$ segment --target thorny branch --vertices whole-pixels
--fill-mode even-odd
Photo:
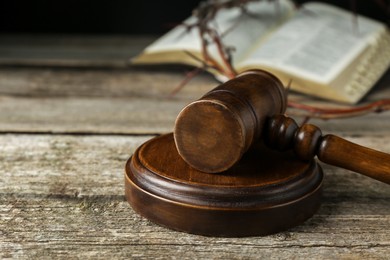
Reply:
[[[220,35],[217,30],[211,26],[218,12],[223,9],[236,7],[240,8],[243,13],[248,13],[246,6],[249,2],[264,1],[275,2],[276,5],[279,0],[205,0],[192,12],[197,21],[191,24],[183,24],[189,32],[194,28],[198,29],[201,42],[202,54],[202,61],[188,52],[187,54],[198,60],[202,65],[187,74],[184,80],[172,91],[171,95],[175,94],[189,82],[194,77],[204,69],[211,68],[230,79],[234,78],[237,74],[233,65],[232,54],[233,48],[225,46],[222,40],[224,35]],[[312,118],[331,119],[358,116],[370,113],[379,113],[385,111],[390,110],[390,99],[384,99],[367,104],[348,108],[322,108],[308,105],[288,100],[288,107],[291,108],[290,114],[293,114],[306,117],[307,119]],[[222,65],[215,61],[211,56],[208,49],[212,45],[216,47],[219,56],[222,61]],[[379,6],[386,9],[390,14],[390,5],[384,0],[372,0]],[[356,14],[356,0],[350,0],[350,9]]]
[[[306,111],[302,113],[294,113],[297,115],[306,117],[326,119],[343,118],[348,117],[359,116],[374,112],[375,113],[380,113],[384,111],[390,110],[390,99],[384,99],[382,100],[376,101],[368,104],[357,106],[350,108],[323,108],[312,106],[291,101],[290,100],[288,104],[290,108]]]
[[[193,14],[196,18],[196,22],[192,24],[185,24],[188,31],[196,27],[198,29],[202,47],[202,54],[205,64],[212,67],[222,74],[232,79],[237,74],[232,64],[232,58],[231,53],[233,49],[224,45],[222,41],[222,37],[211,25],[215,18],[215,17],[219,10],[234,7],[239,7],[244,12],[246,12],[245,5],[250,2],[259,1],[257,0],[228,0],[222,1],[214,0],[202,1],[199,6],[193,12]],[[211,57],[209,53],[209,47],[212,43],[215,45],[223,63],[222,66],[215,62]]]

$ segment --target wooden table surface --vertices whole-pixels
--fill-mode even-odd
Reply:
[[[263,237],[239,238],[219,238],[198,236],[172,231],[152,223],[136,214],[124,199],[124,164],[138,146],[155,135],[172,131],[176,115],[185,104],[199,97],[217,84],[209,75],[203,74],[195,79],[173,98],[167,98],[168,93],[179,83],[187,69],[180,67],[129,68],[126,62],[156,37],[108,37],[0,35],[0,258],[50,259],[55,258],[94,258],[115,259],[119,258],[186,259],[202,258],[243,259],[253,258],[300,259],[324,258],[329,259],[350,258],[385,259],[390,257],[390,186],[348,171],[325,165],[324,195],[321,208],[313,217],[302,225],[279,234]],[[334,133],[357,143],[390,153],[390,112],[342,120],[311,120],[327,133]],[[390,97],[390,78],[388,74],[364,101]],[[290,98],[313,104],[321,104],[321,101],[294,94]]]

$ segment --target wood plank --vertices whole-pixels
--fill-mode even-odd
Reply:
[[[62,68],[42,67],[36,68],[14,67],[0,67],[0,95],[5,96],[14,96],[18,97],[22,96],[35,97],[149,97],[163,100],[180,84],[185,77],[185,73],[191,69],[184,67],[172,67],[164,68],[157,66],[156,67],[140,68],[107,69],[81,68]],[[204,73],[194,79],[173,98],[178,99],[185,99],[189,101],[197,98],[218,84],[211,76]]]
[[[182,82],[186,74],[191,68],[179,66],[153,66],[118,68],[114,69],[80,68],[27,67],[13,67],[6,66],[0,68],[0,95],[12,96],[53,97],[87,96],[91,97],[102,96],[106,97],[111,96],[152,96],[158,98],[162,98],[170,94],[172,90]],[[191,100],[199,97],[209,90],[215,87],[219,84],[212,76],[206,73],[201,73],[190,81],[174,96],[177,98],[187,98]],[[373,101],[386,98],[390,98],[390,70],[378,83],[362,102]],[[290,99],[297,102],[310,103],[324,106],[335,105],[331,102],[313,98],[307,96],[294,93],[290,93]]]
[[[0,72],[0,132],[35,132],[46,133],[50,132],[65,133],[119,133],[140,134],[161,133],[171,131],[177,114],[184,105],[197,98],[218,84],[211,76],[204,74],[190,82],[185,88],[172,98],[166,97],[182,79],[185,69],[175,69],[171,70],[158,68],[152,69],[118,69],[106,70],[86,68],[82,69],[58,68],[29,68],[1,67]],[[364,117],[330,121],[314,120],[312,122],[319,125],[325,132],[359,134],[372,133],[372,129],[379,133],[387,133],[390,128],[390,113],[372,114]],[[381,87],[374,90],[369,98],[376,99],[390,97],[390,88]],[[306,103],[317,105],[330,105],[323,102],[300,95],[295,94],[290,98]]]
[[[134,98],[31,98],[0,97],[0,132],[41,133],[79,133],[112,134],[149,134],[164,133],[172,131],[176,117],[180,111],[188,102],[184,100],[168,99]],[[325,133],[359,135],[377,135],[389,133],[390,125],[390,113],[372,114],[363,117],[325,121],[312,119],[311,123],[317,124]]]
[[[215,80],[206,75],[195,79],[185,88],[172,98],[168,97],[170,92],[182,81],[186,68],[170,72],[166,70],[144,71],[122,69],[112,70],[88,69],[20,68],[13,68],[5,67],[0,69],[0,132],[34,132],[79,133],[150,134],[168,132],[172,130],[175,118],[184,105],[199,97],[215,85]]]
[[[184,106],[186,102],[174,100],[169,100],[159,101],[147,98],[96,98],[92,99],[88,98],[38,98],[34,99],[28,98],[2,98],[0,104],[0,132],[19,132],[42,133],[89,133],[100,134],[104,133],[119,134],[151,134],[162,133],[172,131],[176,116]]]
[[[310,259],[317,258],[369,258],[387,258],[390,253],[390,231],[388,227],[390,223],[390,190],[387,185],[347,171],[325,166],[325,178],[323,203],[317,214],[303,225],[273,236],[248,238],[211,238],[175,232],[153,224],[134,213],[124,200],[123,181],[123,171],[124,163],[137,146],[151,136],[78,136],[46,135],[16,135],[0,135],[0,247],[0,258],[80,258],[89,257],[120,258],[124,257],[145,258],[227,258],[277,258],[289,259],[299,257]],[[390,143],[382,141],[389,135],[374,137],[352,137],[353,141],[377,147],[390,153]]]
[[[57,66],[61,67],[65,66],[88,67],[126,67],[130,58],[135,56],[158,37],[156,36],[141,36],[87,35],[69,35],[21,34],[0,34],[0,65],[46,66]]]

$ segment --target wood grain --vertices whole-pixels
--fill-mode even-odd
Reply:
[[[46,66],[50,66],[105,67],[126,67],[130,58],[138,54],[146,46],[156,39],[158,36],[112,36],[108,37],[105,35],[54,35],[36,34],[32,35],[28,34],[0,34],[0,65]]]
[[[0,98],[0,132],[7,132],[53,133],[85,133],[100,134],[104,133],[113,134],[151,134],[162,133],[172,131],[175,119],[180,110],[187,102],[166,99],[161,101],[143,98],[71,98],[16,98]]]
[[[390,254],[389,226],[390,222],[390,188],[384,184],[354,173],[324,165],[325,176],[323,204],[318,213],[303,225],[274,236],[236,239],[209,238],[171,231],[153,224],[134,213],[124,198],[123,170],[125,162],[137,146],[151,137],[150,133],[162,133],[171,131],[178,111],[187,103],[198,98],[216,85],[216,81],[206,74],[198,77],[172,99],[164,98],[178,84],[187,68],[128,68],[126,62],[155,38],[62,36],[54,37],[21,35],[0,35],[0,258],[41,259],[64,258],[112,258],[165,259],[169,258],[188,259],[200,258],[207,259],[245,259],[348,258],[386,259]],[[326,133],[340,134],[353,142],[389,153],[390,117],[389,113],[344,120],[314,121]],[[390,96],[389,73],[365,100],[374,100]],[[293,99],[314,104],[325,104],[318,100],[294,94]],[[58,133],[49,136],[44,133]]]
[[[145,97],[162,99],[166,98],[175,87],[180,84],[189,68],[168,67],[164,69],[163,67],[139,68],[74,68],[36,67],[6,67],[0,67],[0,95],[19,97],[21,96],[36,97]],[[172,99],[184,99],[191,100],[198,97],[213,87],[217,84],[216,80],[212,79],[210,75],[203,74],[197,77],[178,93]]]
[[[183,78],[184,69],[169,70],[160,68],[152,70],[140,69],[92,69],[50,68],[0,67],[0,132],[77,133],[135,133],[139,134],[162,133],[172,131],[175,118],[184,105],[198,98],[216,86],[217,82],[208,75],[204,74],[196,78],[173,98],[168,98],[169,93]],[[326,133],[341,133],[361,135],[368,133],[373,134],[379,134],[388,133],[390,128],[390,112],[380,114],[371,114],[363,117],[324,121],[320,120],[310,120],[317,125]],[[368,97],[374,99],[390,97],[390,88],[381,88]],[[308,103],[320,105],[325,103],[295,94],[291,98]],[[361,122],[371,122],[366,124]]]
[[[374,258],[385,259],[390,253],[389,229],[390,217],[390,189],[384,184],[347,171],[325,166],[325,178],[323,203],[318,213],[303,225],[280,234],[264,237],[234,239],[222,238],[210,238],[175,232],[158,226],[138,216],[124,200],[123,189],[123,172],[124,162],[139,144],[150,137],[96,136],[10,135],[0,135],[0,199],[1,203],[0,220],[0,257],[5,258],[90,258],[109,257],[114,259],[126,257],[143,258],[170,258],[174,256],[181,259],[206,258],[257,258],[279,258],[289,259],[298,257],[309,258]],[[390,152],[390,145],[382,141],[384,137],[354,137],[352,141],[368,145],[376,146],[385,151]]]
[[[390,154],[384,153],[365,147],[358,145],[336,136],[332,135],[325,135],[322,139],[319,145],[317,156],[323,162],[357,172],[365,175],[388,184],[390,185]]]
[[[183,100],[167,99],[160,100],[149,98],[76,98],[39,98],[17,97],[0,97],[0,132],[61,133],[133,134],[146,134],[165,133],[173,130],[175,120],[179,112],[188,102]],[[390,125],[390,112],[381,114],[372,114],[357,118],[350,118],[343,120],[332,120],[328,121],[312,120],[310,122],[317,125],[326,133],[357,135],[381,135],[389,133]]]

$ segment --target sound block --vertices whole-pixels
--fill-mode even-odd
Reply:
[[[313,160],[306,162],[299,161],[292,153],[281,153],[272,151],[262,146],[256,147],[246,154],[237,164],[227,171],[217,174],[210,174],[198,171],[186,164],[177,152],[172,134],[166,134],[152,139],[140,146],[126,164],[125,185],[125,192],[127,200],[136,212],[154,222],[172,229],[200,235],[231,237],[266,235],[282,231],[302,223],[313,215],[319,207],[323,175],[320,166]]]

